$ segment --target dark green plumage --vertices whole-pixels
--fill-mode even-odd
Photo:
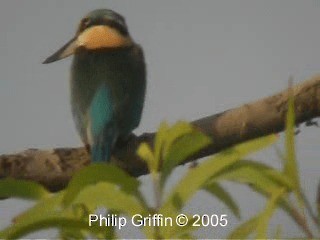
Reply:
[[[112,95],[112,102],[109,103],[113,106],[114,120],[117,124],[118,132],[119,137],[126,137],[133,129],[137,127],[140,121],[144,100],[146,84],[145,77],[145,68],[142,51],[138,45],[130,47],[121,49],[117,49],[113,51],[107,50],[90,51],[83,49],[79,49],[74,58],[72,66],[71,89],[71,103],[72,109],[78,130],[84,142],[88,142],[87,135],[87,129],[88,113],[87,111],[97,90],[104,82]]]

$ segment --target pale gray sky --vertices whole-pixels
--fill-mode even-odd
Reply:
[[[1,0],[0,5],[0,108],[1,115],[0,136],[0,155],[31,148],[73,147],[81,144],[73,124],[69,104],[69,91],[68,86],[70,59],[43,66],[41,62],[71,38],[80,19],[88,12],[97,8],[111,8],[125,16],[131,33],[135,40],[143,46],[148,67],[148,92],[142,122],[136,132],[154,131],[162,120],[173,122],[179,119],[192,120],[216,113],[274,93],[285,88],[290,74],[297,82],[320,72],[320,33],[319,29],[320,17],[320,2],[316,0],[244,0],[240,1],[224,0],[102,0],[98,1],[72,0],[63,1],[41,0],[15,1]],[[298,157],[302,174],[302,182],[308,196],[314,204],[317,184],[319,180],[319,129],[311,128],[302,128],[302,133],[297,136]],[[199,193],[190,203],[187,209],[191,213],[209,214],[213,212],[230,214],[229,226],[223,229],[212,229],[208,228],[200,230],[198,236],[202,238],[222,237],[239,223],[232,217],[230,212],[215,200],[203,193]],[[240,202],[243,218],[248,217],[262,209],[264,202],[245,188],[228,185],[229,189]],[[12,217],[31,204],[21,201],[8,200],[0,202],[0,228],[6,226]],[[280,211],[272,221],[273,231],[278,224],[284,224],[283,232],[286,237],[299,236],[300,230]],[[272,150],[259,154],[256,158],[277,166],[279,161]],[[143,177],[145,193],[148,188],[147,177]],[[176,175],[177,179],[185,169],[179,168]]]

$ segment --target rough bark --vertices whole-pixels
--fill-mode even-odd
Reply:
[[[185,162],[193,161],[199,158],[213,154],[236,144],[252,139],[274,133],[283,131],[285,126],[285,118],[287,110],[287,104],[289,96],[287,89],[279,93],[214,115],[202,118],[192,122],[192,124],[213,139],[213,144]],[[9,177],[17,179],[29,179],[40,183],[47,187],[50,191],[57,191],[63,189],[68,183],[72,176],[76,171],[89,163],[89,157],[85,149],[81,148],[60,148],[48,150],[31,149],[18,153],[0,156],[0,178],[4,178]],[[295,102],[296,123],[299,124],[304,122],[310,123],[312,119],[320,116],[320,75],[293,86],[292,91],[294,96]],[[134,176],[138,176],[149,173],[145,163],[138,158],[135,153],[137,146],[143,141],[147,141],[152,146],[155,133],[147,133],[140,136],[132,136],[126,144],[121,147],[115,154],[113,162]]]

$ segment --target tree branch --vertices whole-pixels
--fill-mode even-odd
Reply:
[[[236,144],[255,138],[283,131],[285,126],[285,119],[289,94],[287,89],[278,94],[258,100],[230,110],[191,122],[196,127],[213,139],[213,144],[185,162],[189,162],[213,154]],[[50,191],[57,191],[63,189],[68,183],[72,176],[76,171],[89,163],[89,157],[84,148],[58,148],[56,149],[46,150],[30,149],[19,153],[0,156],[0,178],[4,178],[9,177],[17,179],[29,179],[40,183],[47,187]],[[293,87],[293,91],[295,102],[296,123],[310,122],[312,119],[320,116],[320,74]],[[131,136],[128,142],[116,151],[115,157],[112,161],[133,176],[139,176],[148,173],[146,164],[137,157],[135,153],[138,145],[143,141],[147,141],[152,146],[155,133],[147,133],[140,136]]]

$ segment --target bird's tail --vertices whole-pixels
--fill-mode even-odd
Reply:
[[[92,162],[100,162],[109,161],[111,157],[111,146],[105,146],[107,147],[96,145],[91,149],[91,156]]]
[[[101,162],[110,161],[113,147],[115,138],[115,130],[114,132],[112,128],[107,128],[99,137],[94,140],[94,144],[91,148],[91,158],[93,162]]]

